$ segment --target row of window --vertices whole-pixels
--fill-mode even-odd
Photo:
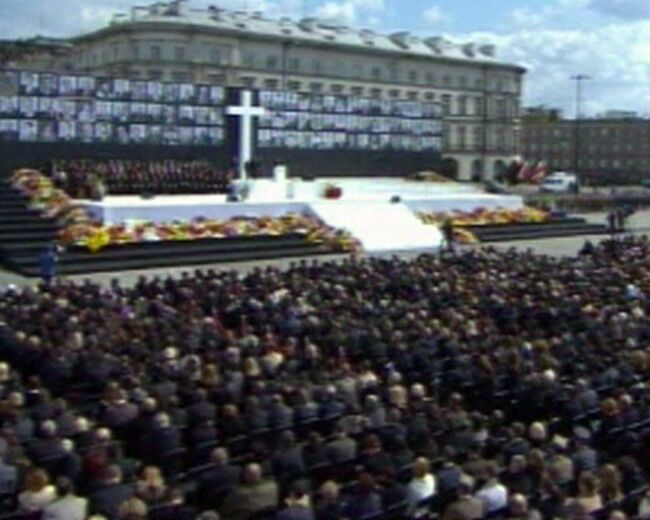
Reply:
[[[443,124],[442,129],[442,138],[443,148],[449,149],[469,151],[482,149],[486,139],[488,148],[503,149],[514,146],[517,139],[515,133],[503,127],[498,127],[491,129],[480,126],[476,126],[469,128],[465,126],[457,126],[454,128],[447,124]]]
[[[624,145],[608,143],[603,145],[596,145],[583,143],[580,149],[585,153],[595,155],[614,155],[623,153],[629,155],[641,150],[647,151],[650,147],[650,142],[645,141],[635,144],[629,143]],[[540,144],[532,142],[526,142],[524,145],[525,149],[533,153],[539,152],[551,154],[561,154],[572,153],[574,147],[573,140],[567,140],[567,141],[549,144],[545,143]]]
[[[295,57],[285,58],[284,63],[281,57],[275,54],[267,55],[265,61],[261,62],[260,56],[253,52],[244,54],[242,63],[244,67],[253,68],[263,68],[273,71],[285,70],[292,73],[321,74],[328,74],[356,79],[367,79],[377,81],[404,82],[414,85],[422,85],[454,89],[469,90],[467,89],[483,90],[485,86],[483,77],[474,78],[471,82],[466,76],[454,76],[450,74],[439,75],[435,72],[414,70],[404,71],[394,66],[366,65],[358,62],[349,63],[343,60],[333,60],[325,61],[318,57],[307,59]],[[507,93],[518,93],[518,86],[515,82],[502,78],[488,78],[487,88],[492,92]]]
[[[147,60],[156,62],[159,61],[170,61],[170,60],[182,62],[189,61],[197,56],[190,56],[186,46],[181,45],[171,46],[165,46],[158,43],[154,44],[131,44],[127,53],[123,53],[123,47],[117,44],[108,47],[101,51],[97,50],[91,51],[81,57],[81,61],[86,63],[86,65],[94,67],[107,64],[113,62],[134,60],[132,61]],[[215,46],[211,46],[203,48],[203,61],[217,65],[221,65],[228,62],[229,53],[223,47]]]
[[[620,169],[635,170],[650,170],[650,159],[630,160],[606,159],[587,159],[581,158],[580,165],[584,168]],[[556,169],[569,169],[573,167],[574,163],[574,158],[561,158],[559,159],[554,159],[549,162],[550,167]],[[549,160],[542,155],[534,160]]]
[[[487,87],[491,92],[506,93],[519,93],[519,85],[517,80],[503,77],[489,77],[485,86],[483,76],[470,78],[464,75],[440,74],[433,71],[422,71],[414,69],[406,71],[395,66],[367,65],[363,63],[332,59],[326,60],[316,57],[307,59],[293,56],[283,57],[277,54],[270,54],[263,56],[256,52],[243,53],[242,62],[244,67],[278,71],[283,70],[296,73],[331,74],[336,76],[379,81],[404,82],[414,85],[422,85],[449,88],[482,90]],[[90,50],[82,59],[89,66],[95,67],[112,62],[133,60],[168,61],[193,61],[196,57],[196,49],[189,49],[184,45],[164,45],[160,42],[130,44],[125,52],[125,45],[113,44],[101,50]],[[199,53],[205,62],[220,65],[230,62],[229,49],[222,46],[212,45],[203,47]]]
[[[581,136],[587,138],[607,138],[611,139],[618,138],[624,139],[633,138],[637,138],[641,135],[650,133],[650,125],[646,124],[637,124],[632,126],[618,127],[608,127],[602,128],[581,126],[579,129]],[[526,132],[528,139],[533,140],[548,138],[561,139],[571,139],[576,131],[574,126],[562,128],[527,128]]]

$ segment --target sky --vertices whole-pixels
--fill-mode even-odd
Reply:
[[[528,70],[524,83],[524,105],[543,105],[562,108],[567,116],[575,115],[575,88],[570,78],[576,74],[587,74],[591,79],[585,82],[583,95],[584,115],[593,115],[608,110],[632,110],[650,116],[650,0],[189,0],[191,6],[202,7],[212,4],[228,9],[244,9],[263,12],[274,17],[285,15],[296,17],[315,16],[338,20],[356,28],[370,28],[379,31],[407,30],[422,36],[443,35],[455,41],[476,41],[497,44],[498,58],[524,65]],[[0,19],[0,38],[30,37],[39,34],[47,36],[69,36],[99,27],[109,21],[114,13],[126,11],[132,6],[152,3],[146,0],[0,0],[2,15]]]

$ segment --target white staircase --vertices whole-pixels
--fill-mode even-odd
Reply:
[[[318,202],[310,204],[311,210],[326,223],[332,227],[346,230],[359,240],[366,252],[406,251],[411,250],[434,250],[439,248],[442,240],[442,235],[437,227],[423,224],[404,204],[400,203],[393,204],[386,201],[351,201],[340,200],[329,202]]]

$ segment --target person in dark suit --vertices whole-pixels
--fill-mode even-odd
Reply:
[[[109,518],[116,518],[121,504],[135,495],[134,485],[124,483],[121,468],[117,465],[111,465],[106,470],[101,486],[89,495],[92,512],[104,515]]]
[[[181,447],[181,434],[177,427],[172,425],[169,416],[165,413],[158,413],[155,418],[155,426],[148,439],[148,458],[153,462],[159,461],[165,455]]]
[[[198,423],[203,423],[207,421],[214,421],[217,414],[217,407],[208,401],[208,395],[205,389],[200,388],[196,391],[193,404],[187,408],[188,422],[192,425]]]
[[[358,487],[355,493],[348,497],[345,503],[343,516],[355,520],[377,514],[382,511],[382,500],[373,477],[370,473],[360,473],[358,481]]]
[[[217,508],[221,505],[220,502],[224,494],[240,484],[241,474],[241,468],[236,465],[229,464],[229,455],[227,449],[219,446],[213,450],[211,454],[210,460],[213,465],[210,469],[200,474],[197,490],[197,494],[203,507]]]
[[[289,479],[301,476],[305,473],[305,464],[302,449],[296,442],[295,434],[292,431],[288,430],[281,433],[279,449],[273,457],[272,462],[273,471],[276,477],[282,479]]]
[[[337,423],[334,428],[333,439],[327,443],[326,448],[327,458],[334,464],[354,459],[357,454],[357,441],[350,437],[341,423]]]
[[[57,428],[54,421],[48,420],[40,424],[39,433],[39,437],[36,438],[29,447],[28,453],[33,460],[38,464],[43,464],[44,461],[50,461],[59,457],[64,457],[66,453],[61,440],[57,435]]]

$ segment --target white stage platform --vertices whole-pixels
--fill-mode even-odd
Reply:
[[[437,248],[442,238],[437,228],[423,225],[416,216],[416,212],[444,212],[454,210],[470,211],[480,207],[491,209],[501,208],[516,209],[523,207],[523,197],[486,194],[473,186],[454,183],[420,183],[391,178],[349,179],[323,179],[311,182],[295,181],[254,180],[247,183],[248,197],[246,202],[226,202],[225,195],[161,196],[150,199],[135,197],[108,197],[101,202],[78,201],[94,218],[108,224],[142,220],[160,223],[198,218],[227,219],[237,216],[259,217],[264,216],[277,217],[292,212],[317,216],[330,226],[350,231],[363,244],[366,251],[408,250]],[[330,201],[322,198],[326,185],[339,186],[343,192],[341,199]],[[390,203],[392,197],[400,197],[401,203]]]

